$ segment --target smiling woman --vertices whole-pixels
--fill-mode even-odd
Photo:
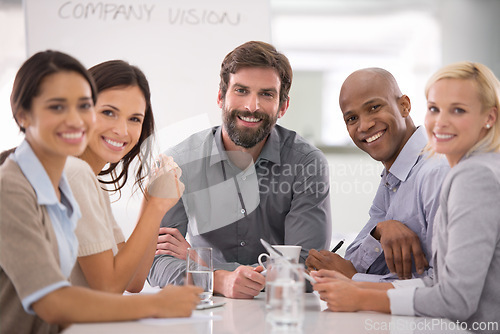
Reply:
[[[121,190],[128,178],[129,167],[136,155],[141,163],[138,167],[136,173],[136,182],[140,189],[143,190],[142,180],[145,176],[144,164],[151,160],[151,144],[155,125],[151,104],[151,96],[149,84],[143,72],[138,68],[120,60],[114,60],[102,63],[92,67],[89,71],[95,79],[99,95],[96,104],[98,119],[96,129],[97,135],[90,140],[88,149],[83,153],[82,158],[89,163],[96,174],[102,175],[111,175],[112,181],[99,180],[101,183],[114,185],[116,190]],[[120,141],[122,146],[127,145],[121,152],[112,156],[107,156],[111,153],[110,146],[119,150]],[[103,150],[103,140],[107,145],[108,150]],[[106,169],[102,170],[108,162],[109,164]]]
[[[476,82],[472,80],[450,79],[442,79],[433,84],[433,86],[428,92],[428,111],[425,123],[430,141],[429,145],[433,147],[439,153],[445,154],[451,166],[455,166],[473,146],[485,137],[494,121],[494,113],[483,113],[481,102],[477,97],[478,88]]]
[[[76,73],[68,71],[50,75],[43,80],[39,94],[32,99],[30,112],[26,112],[26,109],[19,109],[16,119],[32,148],[37,155],[42,164],[48,163],[57,156],[65,157],[83,151],[87,145],[90,126],[95,121],[95,115],[93,111],[93,102],[90,97],[91,90],[86,80]],[[63,93],[67,91],[75,93],[71,95]]]
[[[145,116],[146,102],[143,94],[138,86],[127,86],[129,87],[110,88],[100,92],[96,107],[97,119],[94,136],[90,140],[89,145],[83,157],[95,167],[94,171],[97,175],[108,162],[114,163],[118,163],[126,153],[128,153],[138,142],[141,134],[142,126]]]
[[[125,290],[132,292],[141,291],[153,259],[156,248],[156,240],[161,219],[170,208],[178,201],[183,191],[183,184],[178,180],[180,170],[172,159],[163,159],[157,162],[156,171],[161,177],[149,180],[146,186],[144,181],[150,160],[150,146],[154,128],[154,122],[150,98],[149,84],[143,72],[138,68],[120,60],[113,60],[96,65],[89,70],[95,79],[98,93],[96,108],[97,115],[95,129],[79,162],[72,162],[66,166],[69,182],[83,211],[76,232],[79,242],[78,261],[72,274],[73,284],[85,286],[100,290],[121,293]],[[136,183],[141,190],[147,193],[148,199],[144,204],[136,228],[126,243],[124,236],[113,216],[106,186],[111,183],[118,192],[125,185],[131,164],[137,157],[139,162],[136,174]],[[110,176],[111,181],[105,181],[97,176]],[[161,178],[161,186],[152,186],[157,184]]]

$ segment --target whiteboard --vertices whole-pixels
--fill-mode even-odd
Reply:
[[[106,1],[24,0],[28,56],[47,49],[59,50],[78,58],[87,68],[110,59],[123,59],[140,68],[146,75],[150,85],[153,110],[158,131],[156,137],[157,150],[161,152],[174,145],[193,133],[220,123],[221,117],[217,102],[220,66],[224,57],[237,46],[249,40],[271,41],[269,0],[112,0]],[[122,192],[122,199],[113,203],[113,213],[127,238],[132,231],[138,214],[141,196],[139,191],[132,196],[131,178]]]
[[[28,56],[42,50],[53,49],[71,54],[88,67],[109,59],[123,59],[141,68],[149,80],[152,96],[152,105],[158,129],[167,128],[167,135],[162,142],[162,146],[171,146],[196,130],[220,123],[220,112],[216,103],[218,89],[220,65],[225,55],[239,45],[250,40],[270,41],[270,0],[112,0],[106,1],[24,0]]]

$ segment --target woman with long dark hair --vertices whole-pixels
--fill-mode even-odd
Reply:
[[[79,242],[78,262],[72,276],[73,283],[100,290],[121,293],[125,290],[138,293],[142,289],[155,254],[157,235],[161,220],[165,214],[179,200],[185,186],[179,181],[180,170],[171,158],[164,157],[159,163],[161,177],[156,177],[154,194],[150,185],[146,190],[145,180],[150,164],[151,141],[154,131],[154,119],[151,105],[149,84],[144,74],[139,68],[121,60],[114,60],[101,63],[88,70],[96,82],[97,95],[96,108],[96,124],[86,149],[80,157],[84,162],[68,164],[66,168],[70,184],[80,205],[83,209],[76,231]],[[136,227],[126,243],[121,230],[113,217],[107,186],[112,186],[110,190],[119,191],[126,183],[135,162],[136,167],[135,183],[141,191],[146,193],[148,200],[144,202]]]

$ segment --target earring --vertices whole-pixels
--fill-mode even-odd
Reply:
[[[491,128],[491,125],[490,124],[486,124],[486,128],[489,129]]]

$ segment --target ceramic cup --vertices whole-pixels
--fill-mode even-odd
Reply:
[[[293,245],[272,245],[273,247],[279,251],[287,258],[292,262],[294,263],[298,263],[299,261],[300,254],[301,250],[301,246]],[[269,255],[270,254],[265,253],[261,253],[258,258],[258,263],[265,268],[266,268],[265,262],[269,261],[268,260],[274,258]]]

